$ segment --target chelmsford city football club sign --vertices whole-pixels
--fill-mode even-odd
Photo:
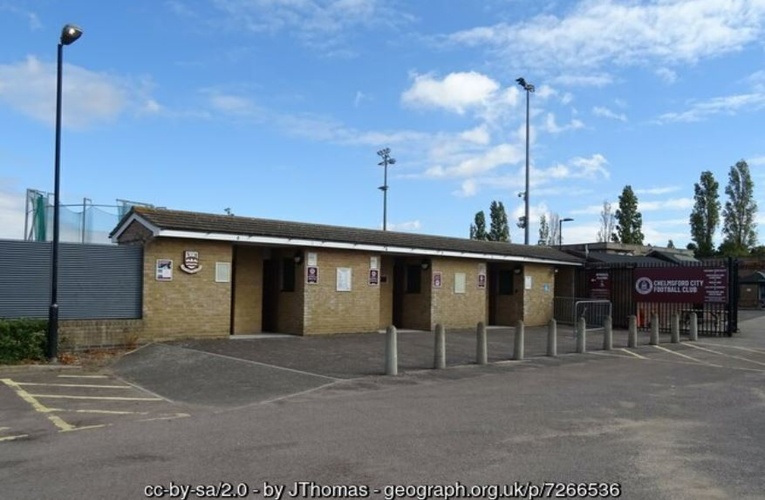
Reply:
[[[199,253],[196,251],[185,251],[184,254],[183,262],[180,266],[181,270],[187,273],[192,274],[198,273],[203,268],[199,263]]]
[[[727,303],[728,281],[728,269],[720,267],[661,267],[659,268],[638,268],[633,271],[634,291],[634,297],[637,302],[713,303]]]

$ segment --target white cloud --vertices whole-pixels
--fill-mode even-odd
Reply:
[[[694,63],[700,60],[738,51],[750,44],[759,43],[765,24],[765,2],[749,0],[731,0],[724,2],[717,0],[655,0],[643,2],[615,2],[611,0],[589,0],[579,2],[561,17],[545,13],[513,24],[505,23],[474,28],[454,33],[446,37],[453,43],[482,47],[487,45],[519,67],[534,68],[597,68],[612,64],[631,65]]]
[[[425,172],[426,177],[437,178],[451,177],[452,178],[469,178],[490,172],[500,166],[518,163],[523,157],[524,153],[514,146],[509,144],[501,144],[488,149],[481,154],[474,155],[451,166],[445,167],[439,165],[431,167]]]
[[[0,239],[24,239],[25,210],[25,197],[23,193],[16,192],[0,184]]]
[[[638,200],[638,210],[642,212],[665,210],[680,210],[691,209],[694,203],[693,198],[673,198],[669,199],[656,201],[644,201]]]
[[[746,160],[748,165],[753,166],[758,166],[765,165],[765,156],[758,156],[756,157],[752,157],[747,160]]]
[[[367,95],[360,91],[357,91],[354,100],[354,108],[358,108],[363,101],[367,99]]]
[[[666,113],[657,118],[660,123],[684,122],[697,122],[719,114],[727,114],[731,115],[741,111],[753,111],[765,108],[765,92],[718,97],[700,101],[691,101],[687,111]]]
[[[676,72],[670,69],[666,68],[659,68],[655,70],[655,74],[663,81],[668,84],[672,84],[676,82],[678,77]]]
[[[63,69],[62,91],[66,109],[62,115],[63,125],[78,128],[85,128],[93,124],[113,121],[127,109],[132,108],[135,113],[148,112],[160,108],[158,103],[146,96],[150,84],[144,81],[133,83],[107,74],[94,72],[76,65],[64,64]],[[0,102],[34,119],[51,124],[55,124],[56,64],[42,62],[33,56],[29,56],[25,61],[13,64],[0,65]]]
[[[571,87],[571,86],[590,87],[603,87],[609,85],[614,81],[612,76],[604,73],[588,75],[565,74],[554,78],[555,83]]]
[[[453,195],[460,197],[469,197],[473,196],[477,194],[479,190],[478,183],[475,179],[466,179],[460,184],[460,189],[452,192]]]
[[[548,132],[554,134],[560,133],[569,130],[574,130],[579,129],[584,127],[584,123],[580,120],[574,118],[567,125],[559,126],[556,122],[554,113],[547,113],[544,126],[542,128]]]
[[[635,194],[656,195],[666,194],[678,191],[682,189],[681,187],[677,186],[667,186],[665,187],[659,187],[636,189],[634,191]]]
[[[30,30],[35,31],[41,29],[43,27],[38,16],[35,12],[29,11],[13,5],[5,3],[1,3],[0,6],[0,12],[4,11],[25,18],[28,23]]]
[[[394,231],[407,232],[411,232],[420,230],[422,226],[421,221],[416,220],[397,223],[387,223],[388,230]]]
[[[474,143],[480,145],[489,145],[491,138],[486,126],[483,125],[472,129],[465,131],[460,134],[460,138],[468,142]]]
[[[597,116],[617,120],[624,122],[626,122],[628,117],[623,113],[617,113],[606,107],[599,106],[595,106],[592,110],[593,114]]]
[[[205,89],[201,92],[207,96],[209,106],[215,111],[228,115],[233,115],[243,117],[255,117],[259,115],[259,109],[255,104],[253,100],[245,96],[228,93],[213,89]]]
[[[401,97],[402,103],[415,107],[440,108],[460,114],[464,114],[468,109],[487,105],[490,100],[495,97],[500,86],[496,81],[482,74],[474,72],[461,72],[459,73],[451,73],[444,78],[440,80],[429,74],[425,75],[415,75],[413,85],[403,93]]]

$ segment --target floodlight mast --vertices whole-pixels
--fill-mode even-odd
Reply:
[[[387,173],[388,165],[392,165],[396,163],[395,158],[390,157],[390,148],[386,148],[379,150],[377,153],[383,160],[377,164],[384,167],[384,184],[378,188],[383,192],[383,231],[387,231],[387,194],[389,187],[387,181]]]
[[[530,101],[530,93],[535,92],[535,86],[527,82],[523,77],[520,77],[515,80],[526,92],[526,151],[525,174],[525,190],[523,194],[525,204],[523,225],[524,229],[524,244],[529,245],[529,229],[530,225],[529,216],[529,179],[530,175],[529,158],[529,135],[530,123],[529,119]]]

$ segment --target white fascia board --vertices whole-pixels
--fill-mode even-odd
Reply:
[[[153,236],[155,237],[160,234],[160,229],[156,226],[145,219],[139,215],[134,213],[119,227],[110,240],[114,243],[118,243],[119,238],[126,229],[130,226],[132,222],[136,221],[147,229],[151,231]]]
[[[246,235],[222,233],[208,233],[173,230],[160,230],[154,236],[165,237],[208,240],[280,246],[313,247],[336,249],[342,249],[386,253],[466,258],[491,261],[545,264],[571,266],[579,266],[583,264],[571,262],[485,253],[427,249],[423,248],[367,244],[294,238]]]

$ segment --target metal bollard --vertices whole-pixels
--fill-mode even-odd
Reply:
[[[397,330],[395,326],[392,325],[387,327],[386,332],[385,368],[386,375],[398,375],[397,345]]]
[[[519,320],[516,326],[514,338],[514,345],[513,360],[524,360],[524,325],[523,321]]]
[[[586,321],[584,317],[580,317],[577,323],[576,353],[586,353]]]
[[[671,343],[680,343],[680,315],[676,313],[671,316]]]
[[[691,341],[698,341],[698,317],[696,312],[692,312],[690,315],[690,329],[689,336]]]
[[[557,323],[555,319],[551,319],[548,324],[548,335],[547,352],[547,356],[553,357],[557,357]]]
[[[630,315],[628,318],[628,347],[633,348],[637,347],[637,317],[634,315]]]
[[[435,341],[434,364],[434,369],[442,369],[446,367],[446,347],[445,330],[442,324],[437,324],[435,330]]]
[[[476,363],[480,365],[485,365],[488,363],[487,346],[487,333],[485,324],[482,322],[477,323],[477,338],[476,359]]]
[[[658,314],[654,312],[651,316],[651,327],[649,345],[659,345],[660,342],[659,337],[659,318]]]
[[[609,315],[604,318],[604,327],[603,350],[612,350],[613,346],[613,336],[612,319]]]

